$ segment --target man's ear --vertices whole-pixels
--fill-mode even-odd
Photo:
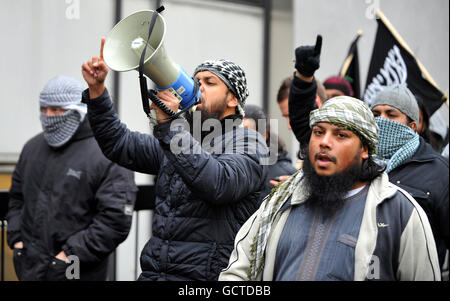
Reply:
[[[417,127],[418,129],[417,125],[417,122],[415,121],[413,121],[407,125],[415,132],[417,132]]]
[[[239,103],[238,100],[234,94],[230,92],[229,95],[228,99],[227,100],[227,106],[231,108],[233,108],[237,107]]]
[[[368,146],[364,145],[362,145],[361,159],[363,159],[364,160],[369,158],[369,150]]]

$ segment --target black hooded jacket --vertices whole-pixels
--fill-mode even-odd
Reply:
[[[422,138],[420,138],[420,144],[418,149],[414,155],[399,166],[389,172],[389,181],[404,189],[413,196],[415,200],[419,203],[426,213],[431,225],[437,246],[440,264],[444,264],[445,252],[449,247],[449,160],[435,152],[431,146]]]
[[[88,116],[98,142],[106,156],[115,162],[138,172],[157,175],[155,208],[152,229],[152,236],[143,249],[140,257],[142,272],[138,280],[217,280],[222,269],[226,267],[233,247],[235,236],[240,227],[256,210],[260,203],[260,194],[266,174],[266,168],[260,164],[261,153],[269,153],[262,136],[250,133],[238,124],[225,134],[221,131],[208,135],[202,140],[210,142],[201,144],[182,126],[177,124],[180,120],[155,125],[153,135],[132,132],[121,123],[114,111],[107,91],[97,99],[90,100],[88,90],[83,93],[83,102],[88,103]]]
[[[23,241],[24,249],[14,249],[14,260],[16,271],[20,280],[66,280],[66,269],[70,266],[54,257],[63,250],[67,256],[74,255],[79,259],[80,280],[106,280],[108,255],[127,237],[130,229],[135,198],[137,190],[134,181],[133,172],[111,162],[103,155],[94,138],[89,123],[86,119],[69,142],[58,149],[51,148],[45,140],[42,133],[29,140],[24,147],[13,175],[9,201],[7,241],[11,249],[16,242]],[[74,265],[72,272],[76,273]]]

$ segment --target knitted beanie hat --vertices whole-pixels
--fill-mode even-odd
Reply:
[[[399,110],[407,116],[414,121],[419,122],[419,109],[418,104],[416,99],[410,90],[404,85],[395,84],[387,87],[378,94],[374,99],[370,105],[370,110],[379,105],[386,105],[394,107]]]
[[[246,76],[244,71],[241,67],[230,61],[223,59],[217,60],[209,60],[204,62],[197,67],[194,72],[194,76],[199,72],[205,71],[209,71],[213,73],[220,78],[237,98],[239,103],[238,108],[243,117],[245,113],[244,110],[245,102],[249,94],[247,86]]]
[[[336,89],[342,91],[346,96],[350,96],[352,97],[354,96],[354,92],[351,85],[348,80],[343,77],[339,76],[332,76],[328,78],[323,82],[323,86],[327,89]]]
[[[378,133],[379,129],[373,114],[369,109],[365,103],[355,98],[344,96],[339,96],[327,100],[320,109],[315,110],[310,113],[310,125],[311,129],[315,125],[321,122],[329,123],[341,126],[355,133],[369,149],[369,154],[375,154],[377,151],[377,147],[379,139]]]

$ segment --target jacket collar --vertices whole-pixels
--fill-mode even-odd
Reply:
[[[403,165],[410,162],[426,162],[434,160],[439,154],[435,152],[433,148],[421,137],[420,138],[420,142],[419,147],[414,155],[403,163],[402,165]]]
[[[221,131],[220,135],[224,136],[226,132],[235,129],[237,124],[239,124],[238,127],[242,127],[242,116],[237,114],[233,115],[229,115],[220,120],[221,130]],[[203,143],[203,139],[214,131],[214,128],[207,131],[201,131],[201,140]],[[227,128],[226,126],[230,121],[227,122],[227,120],[231,120],[230,124],[234,124],[232,128]],[[192,133],[192,129],[191,129],[191,135]],[[202,123],[202,127],[203,129],[203,125]],[[217,136],[213,137],[216,138],[216,137]]]
[[[89,118],[85,118],[81,124],[71,140],[71,141],[75,141],[80,140],[91,137],[94,135],[89,122],[88,119]]]

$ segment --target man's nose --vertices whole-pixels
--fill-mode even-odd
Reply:
[[[331,149],[332,143],[331,137],[331,133],[326,133],[324,134],[323,134],[320,140],[320,147],[326,149]]]
[[[204,85],[200,82],[199,81],[200,85],[200,88],[201,94],[204,94],[205,90],[205,85]]]
[[[377,116],[385,119],[389,119],[387,114],[384,112],[383,112],[379,114],[381,115]]]

